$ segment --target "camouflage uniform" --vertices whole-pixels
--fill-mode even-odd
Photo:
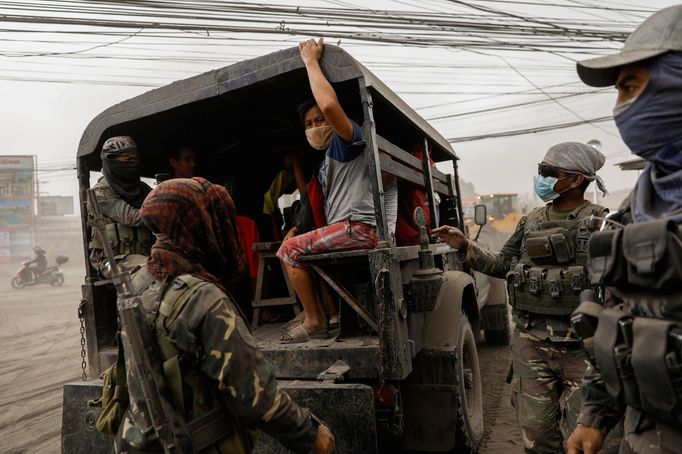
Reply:
[[[280,391],[272,371],[264,359],[231,298],[216,285],[194,276],[181,275],[168,285],[155,281],[142,297],[149,314],[146,319],[153,327],[165,362],[164,371],[172,371],[172,363],[178,364],[182,384],[173,389],[174,406],[182,412],[184,420],[188,422],[216,409],[226,410],[230,434],[200,452],[223,453],[247,453],[252,451],[255,429],[263,430],[295,453],[309,453],[312,449],[317,429],[308,410],[298,406],[286,393]],[[145,400],[136,389],[136,380],[127,366],[130,404],[117,435],[116,452],[163,452],[155,439],[150,444],[144,434]],[[167,372],[170,382],[174,374]],[[125,350],[127,341],[124,336],[123,345]]]
[[[104,216],[111,219],[112,223],[107,226],[106,230],[107,236],[112,245],[115,254],[138,254],[149,255],[154,238],[150,231],[143,224],[140,210],[134,207],[121,198],[108,183],[105,177],[101,177],[94,187],[96,195]],[[93,229],[89,245],[90,251],[90,264],[104,276],[108,275],[105,264],[105,254],[98,236]],[[152,191],[146,184],[140,182],[145,195]]]
[[[516,411],[522,433],[525,451],[535,453],[555,453],[564,451],[564,441],[575,427],[581,401],[579,391],[581,379],[588,363],[570,324],[569,315],[553,315],[535,313],[513,307],[513,317],[516,325],[511,348],[513,360],[513,383],[512,403]],[[551,208],[552,204],[534,210],[526,216],[522,217],[516,229],[499,253],[488,252],[470,241],[465,260],[473,269],[494,277],[510,279],[513,270],[526,254],[526,239],[529,232],[537,231],[543,222],[566,220],[578,220],[588,235],[587,225],[590,215],[602,216],[607,209],[603,207],[585,203],[569,213],[562,215]],[[586,238],[577,240],[576,254],[586,253]],[[512,296],[509,301],[514,305]]]

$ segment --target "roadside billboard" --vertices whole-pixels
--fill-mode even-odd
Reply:
[[[0,263],[8,263],[15,258],[19,259],[32,255],[35,216],[35,156],[28,155],[14,156],[1,155],[0,160]]]
[[[73,196],[40,196],[39,201],[39,212],[40,216],[59,216],[72,215],[74,214],[73,201]]]

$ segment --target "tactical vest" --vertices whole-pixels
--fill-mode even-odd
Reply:
[[[105,228],[105,236],[111,245],[113,250],[116,255],[129,254],[138,254],[149,255],[152,246],[154,242],[154,238],[150,230],[145,226],[140,226],[134,227],[121,224],[112,220]],[[105,178],[101,178],[98,182],[95,187],[98,191],[98,196],[104,199],[120,198],[107,182]],[[90,250],[95,250],[102,251],[103,247],[99,237],[95,232],[93,228],[89,245]]]
[[[560,221],[549,221],[546,207],[536,209],[527,216],[522,244],[520,260],[513,264],[506,277],[507,287],[510,303],[515,309],[540,314],[558,316],[569,316],[579,304],[579,293],[588,286],[586,268],[588,239],[591,233],[589,222],[592,215],[599,216],[603,214],[604,206],[585,204],[570,213],[568,219]]]
[[[216,299],[201,299],[193,298],[198,290],[212,284],[199,278],[183,274],[170,283],[154,281],[142,295],[136,298],[143,309],[146,323],[159,348],[163,362],[163,371],[170,389],[174,406],[182,415],[196,452],[225,453],[249,453],[254,445],[254,432],[245,427],[221,402],[215,390],[215,384],[202,374],[199,367],[200,351],[193,355],[180,352],[169,337],[168,329],[188,303],[201,307],[190,312],[198,319],[189,321],[191,326],[197,326]],[[126,445],[148,452],[163,452],[145,410],[146,403],[137,378],[129,367],[125,367],[129,406],[118,431],[117,437],[125,441]],[[129,347],[125,335],[121,335],[122,349],[128,363],[127,351]],[[118,304],[130,304],[124,300]]]
[[[662,219],[648,222],[629,224],[622,228],[597,232],[590,238],[588,250],[588,267],[592,284],[606,286],[622,304],[602,310],[592,306],[592,316],[597,317],[598,323],[591,343],[596,364],[603,378],[608,392],[615,399],[665,422],[682,428],[682,236],[675,221]],[[583,304],[575,313],[582,313]]]

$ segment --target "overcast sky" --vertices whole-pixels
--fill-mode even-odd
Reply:
[[[649,12],[678,3],[674,1],[516,0],[499,1],[385,0],[370,3],[375,10],[368,11],[368,1],[320,1],[218,2],[208,0],[193,2],[207,8],[200,18],[185,9],[181,26],[155,29],[138,21],[154,21],[154,11],[126,11],[133,2],[6,1],[0,5],[0,114],[1,154],[37,154],[41,191],[53,195],[78,195],[74,170],[76,148],[84,128],[93,117],[111,105],[161,85],[231,63],[295,45],[309,33],[335,36],[326,41],[338,44],[363,63],[450,140],[461,159],[461,177],[474,183],[478,192],[530,192],[537,163],[551,145],[564,141],[601,140],[608,161],[601,173],[611,191],[631,187],[637,174],[622,172],[613,165],[630,157],[611,119],[545,132],[479,140],[469,140],[479,136],[610,117],[616,89],[596,90],[579,82],[574,61],[621,47],[619,39],[581,37],[580,30],[629,33]],[[462,20],[471,24],[515,24],[513,30],[478,33],[460,25],[402,30],[388,24],[363,23],[365,17],[399,17],[413,14],[426,18]],[[350,11],[361,16],[352,20],[301,14],[302,21],[292,20],[290,15],[278,20],[276,14],[249,16],[267,4],[284,7],[325,8],[338,15]],[[546,29],[570,28],[576,37],[533,36],[525,26]],[[250,6],[254,10],[206,18],[218,7]],[[39,20],[35,16],[78,19],[76,24]],[[351,39],[350,33],[361,33],[363,40]],[[368,40],[368,36],[381,36],[382,42]],[[211,31],[200,30],[207,23]]]

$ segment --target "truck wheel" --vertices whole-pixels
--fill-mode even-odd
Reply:
[[[458,392],[457,397],[458,402],[456,420],[456,443],[453,452],[460,453],[475,453],[483,437],[483,415],[481,379],[475,339],[471,326],[464,312],[460,318],[458,326],[456,372]]]

